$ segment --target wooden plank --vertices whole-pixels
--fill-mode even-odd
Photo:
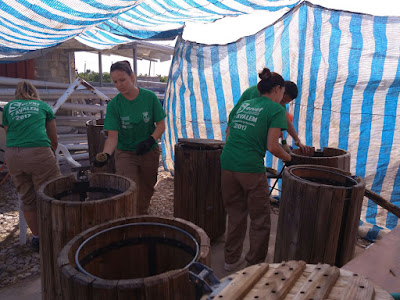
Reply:
[[[247,296],[253,299],[269,299],[271,300],[284,299],[285,297],[306,268],[306,263],[303,261],[290,261],[281,263],[274,271],[271,275],[266,278],[265,279],[265,275],[257,284],[251,292]]]
[[[397,206],[393,204],[389,201],[385,199],[384,198],[368,189],[365,189],[365,196],[367,197],[374,202],[387,210],[393,214],[398,218],[400,218],[400,207]]]
[[[163,299],[172,300],[171,296],[171,292],[169,288],[169,279],[167,274],[163,273],[158,275],[145,278],[144,279],[144,280],[146,299],[159,299],[159,298],[161,294]]]
[[[352,277],[358,277],[353,273],[343,269],[335,269],[339,271],[339,276],[328,293],[327,293],[325,298],[328,300],[354,299],[350,296],[350,297],[343,296],[348,292],[349,286],[354,278]],[[265,285],[267,279],[276,276],[279,278],[280,275],[275,275],[276,270],[280,268],[281,264],[270,264],[269,269],[260,279],[243,299],[244,300],[251,300],[258,299],[269,300],[274,298],[270,297],[270,294],[261,292],[261,290]],[[305,268],[287,293],[285,299],[299,299],[295,297],[302,289],[306,284],[309,288],[313,289],[312,283],[316,281],[308,281],[311,274],[315,273],[317,265],[307,264]],[[393,299],[388,292],[365,278],[364,279],[375,288],[375,300],[386,300]],[[253,266],[245,268],[241,271],[231,274],[226,277],[221,279],[221,282],[228,280],[232,281],[244,271],[248,271]],[[210,297],[210,294],[206,294],[201,298],[202,300],[219,299],[228,299],[224,297]],[[304,297],[309,300],[312,299],[320,299],[318,294],[315,298],[313,294],[308,298]],[[325,288],[317,283],[315,289],[319,290]],[[324,264],[326,271],[329,266]],[[304,295],[301,292],[300,295]]]
[[[6,77],[10,77],[14,78],[18,77],[15,75],[17,74],[16,67],[16,63],[8,63],[7,65],[6,63],[7,69],[7,73]],[[20,79],[19,80],[20,82]]]
[[[335,188],[333,192],[332,199],[332,203],[331,212],[329,216],[329,224],[326,225],[329,227],[329,232],[325,240],[325,251],[324,255],[323,260],[319,261],[333,265],[335,264],[338,253],[338,246],[340,242],[340,231],[342,223],[343,211],[345,204],[346,189],[342,188]]]
[[[52,247],[53,251],[52,262],[48,261],[51,265],[54,270],[53,272],[54,280],[54,285],[50,287],[52,290],[53,295],[52,295],[51,299],[60,299],[62,295],[61,292],[61,280],[60,275],[57,264],[57,259],[60,252],[65,243],[65,229],[66,223],[70,221],[65,218],[65,208],[64,203],[60,201],[54,200],[51,205],[52,227]]]
[[[133,279],[125,280],[119,280],[117,285],[118,299],[119,300],[133,300],[131,299],[140,300],[144,300],[146,299],[145,294],[144,283],[144,279],[142,278],[138,278],[140,279],[136,279],[132,280]]]
[[[261,263],[263,264],[254,265],[248,268],[244,271],[237,272],[237,274],[221,292],[215,295],[214,299],[222,298],[232,300],[237,300],[241,299],[248,294],[248,293],[260,279],[269,269],[269,265],[265,263]]]
[[[117,288],[118,280],[109,280],[97,279],[92,282],[92,299],[99,300],[101,300],[118,299],[117,294]]]
[[[302,195],[302,202],[301,206],[297,208],[300,212],[301,216],[301,223],[298,229],[298,242],[295,257],[291,258],[297,260],[303,260],[309,263],[318,263],[318,261],[315,261],[311,255],[311,251],[313,247],[318,247],[318,244],[313,246],[313,237],[315,233],[317,216],[320,211],[318,211],[318,205],[320,201],[316,195],[319,195],[320,191],[323,187],[303,180],[295,180],[299,184],[305,185],[306,187]]]
[[[92,294],[92,283],[94,279],[88,276],[81,273],[79,273],[73,276],[73,292],[74,296],[72,299],[100,299],[98,298],[94,298]]]
[[[64,239],[61,245],[62,248],[67,243],[73,238],[87,228],[82,228],[81,223],[81,218],[83,217],[81,213],[81,207],[85,204],[78,202],[72,203],[67,201],[64,205],[65,223],[66,221],[65,230],[65,234]]]
[[[341,242],[341,248],[337,250],[339,255],[336,264],[339,267],[341,267],[353,258],[355,249],[358,231],[363,200],[364,196],[365,186],[365,182],[363,178],[358,178],[359,183],[352,188],[348,206],[347,209],[346,218],[342,221],[344,228],[343,234]]]
[[[0,64],[0,76],[5,77],[7,76],[7,69],[6,64]]]
[[[355,276],[354,275],[351,281],[350,279],[349,285],[346,287],[345,292],[342,297],[342,300],[352,299],[353,300],[370,300],[374,299],[375,291],[373,284],[371,283],[366,279],[357,275],[358,274],[354,274]]]
[[[63,289],[63,295],[64,299],[73,299],[74,297],[73,277],[80,272],[77,271],[77,270],[70,265],[66,265],[61,268],[60,267],[61,278],[61,282]]]
[[[310,250],[312,259],[315,262],[327,262],[323,259],[328,259],[331,257],[331,261],[335,261],[336,252],[332,253],[325,258],[327,248],[332,249],[336,249],[335,244],[329,243],[329,247],[325,240],[330,239],[331,221],[331,217],[335,211],[331,208],[336,200],[333,196],[334,192],[334,187],[327,187],[319,190],[319,194],[315,196],[318,200],[317,207],[317,213],[313,237],[313,246]],[[339,224],[339,230],[340,228],[340,222]]]
[[[189,278],[189,273],[186,268],[185,270],[181,269],[182,270],[173,270],[166,273],[169,279],[169,285],[171,300],[178,299],[196,299],[196,292],[194,283],[191,282]]]
[[[339,268],[325,264],[318,264],[307,279],[295,296],[294,299],[299,300],[303,300],[315,299],[313,300],[322,299],[326,299],[340,274]]]
[[[53,253],[52,230],[52,220],[51,205],[51,201],[42,198],[38,201],[39,207],[39,213],[40,249],[40,263],[41,277],[42,299],[52,299],[52,288],[54,284],[54,270],[52,266]]]
[[[26,65],[26,78],[32,80],[36,79],[35,78],[35,63],[34,59],[30,59],[25,61]]]
[[[16,62],[16,76],[17,78],[21,78],[26,79],[27,77],[26,70],[26,66],[25,61],[18,61],[20,62]]]
[[[85,203],[84,203],[81,208],[81,218],[80,222],[81,226],[81,231],[83,231],[96,225],[96,201],[89,201]]]

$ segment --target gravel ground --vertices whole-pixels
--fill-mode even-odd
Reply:
[[[18,203],[17,194],[10,177],[9,176],[0,187],[0,289],[14,284],[23,279],[36,276],[40,273],[40,255],[31,251],[29,247],[29,243],[31,238],[31,233],[28,228],[28,241],[26,245],[19,245]],[[165,171],[160,162],[158,181],[155,188],[155,192],[152,198],[149,210],[149,214],[169,217],[173,216],[173,178],[170,173]],[[61,165],[61,170],[64,175],[71,171],[66,165]],[[0,175],[0,183],[7,173],[3,171]]]

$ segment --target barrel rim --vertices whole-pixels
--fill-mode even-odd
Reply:
[[[294,177],[298,179],[306,182],[309,184],[313,185],[322,186],[320,185],[331,187],[347,189],[352,189],[358,185],[360,184],[360,183],[355,176],[347,175],[341,169],[330,167],[315,165],[296,165],[288,167],[288,172]],[[320,183],[317,183],[303,178],[294,174],[292,172],[297,169],[303,169],[316,170],[333,174],[343,177],[347,178],[349,180],[355,184],[349,187],[339,186],[338,186]]]
[[[117,174],[98,172],[100,173],[90,173],[89,178],[89,182],[94,177],[108,175],[106,176],[118,177],[127,181],[130,183],[129,187],[123,192],[119,194],[109,197],[93,201],[89,201],[81,202],[73,201],[59,200],[49,196],[49,195],[45,194],[44,190],[49,184],[53,183],[57,180],[64,178],[70,178],[76,182],[77,182],[76,178],[74,174],[61,175],[54,178],[42,184],[37,192],[39,197],[41,201],[50,201],[56,204],[72,204],[87,205],[93,203],[97,203],[101,201],[106,201],[118,199],[132,193],[132,190],[137,190],[136,183],[131,179]]]
[[[93,234],[93,232],[98,232],[105,228],[114,224],[123,224],[126,222],[130,222],[152,220],[157,220],[163,222],[170,222],[174,224],[178,224],[184,226],[188,233],[188,229],[192,230],[191,235],[195,237],[198,241],[200,245],[200,252],[197,258],[197,261],[201,261],[209,256],[210,240],[207,234],[202,228],[191,222],[181,218],[151,215],[136,215],[138,216],[125,217],[104,222],[93,226],[81,232],[66,243],[58,255],[57,260],[57,265],[60,271],[64,274],[64,269],[73,268],[75,271],[76,269],[71,260],[69,255],[72,250],[77,248],[77,243],[80,243]],[[118,281],[118,287],[123,288],[130,285],[140,279],[124,279]],[[183,274],[190,271],[187,269],[176,269],[161,274],[178,274],[182,273]],[[159,278],[160,274],[157,275],[143,278],[140,278],[148,281],[153,279],[155,280]],[[89,281],[93,283],[98,281]]]
[[[338,150],[343,152],[342,154],[333,156],[314,157],[314,156],[303,155],[296,152],[299,152],[300,148],[293,149],[291,153],[292,156],[305,157],[312,159],[318,160],[323,159],[333,158],[342,157],[350,155],[350,152],[346,150],[338,148],[330,147],[323,147],[322,151],[320,152],[324,152],[326,150],[330,150],[330,149],[334,150]],[[315,149],[315,147],[311,147],[314,149],[314,152],[319,151],[322,149]]]
[[[139,222],[137,223],[129,223],[110,227],[96,233],[83,241],[79,246],[75,253],[75,264],[78,270],[82,273],[96,280],[109,280],[107,279],[101,278],[93,275],[86,271],[81,265],[79,259],[79,254],[83,247],[92,240],[97,237],[103,234],[117,229],[122,228],[133,226],[154,226],[154,225],[158,226],[165,227],[176,230],[182,233],[188,237],[192,240],[195,246],[195,254],[193,258],[186,266],[180,269],[187,269],[198,259],[200,252],[200,248],[199,244],[195,238],[191,234],[184,230],[178,227],[172,225],[160,223],[152,222]],[[136,278],[131,278],[130,280],[138,279]],[[147,277],[153,277],[152,275]]]
[[[221,140],[210,139],[192,138],[178,138],[178,142],[176,144],[177,147],[187,146],[194,150],[221,150],[225,144],[225,142]]]

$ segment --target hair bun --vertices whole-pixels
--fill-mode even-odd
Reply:
[[[269,79],[271,77],[271,73],[269,69],[268,68],[264,68],[260,74],[259,72],[259,78],[262,80]]]

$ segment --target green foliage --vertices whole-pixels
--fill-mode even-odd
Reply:
[[[156,75],[160,77],[160,82],[167,82],[168,76],[166,76]]]
[[[89,82],[99,82],[99,73],[97,72],[92,71],[89,69],[87,69],[86,72],[82,72],[78,74],[81,78]],[[111,73],[105,72],[103,74],[103,82],[106,83],[112,83],[112,82],[110,74]],[[156,75],[160,78],[160,82],[167,82],[168,76],[166,76]],[[148,75],[146,74],[139,74],[138,78],[139,77],[148,77]]]
[[[99,82],[100,77],[98,72],[91,71],[90,69],[87,69],[86,72],[79,73],[78,76],[87,81],[94,82]],[[106,72],[105,72],[101,75],[103,75],[103,82],[107,83],[111,83],[112,82],[111,79],[110,74]]]

